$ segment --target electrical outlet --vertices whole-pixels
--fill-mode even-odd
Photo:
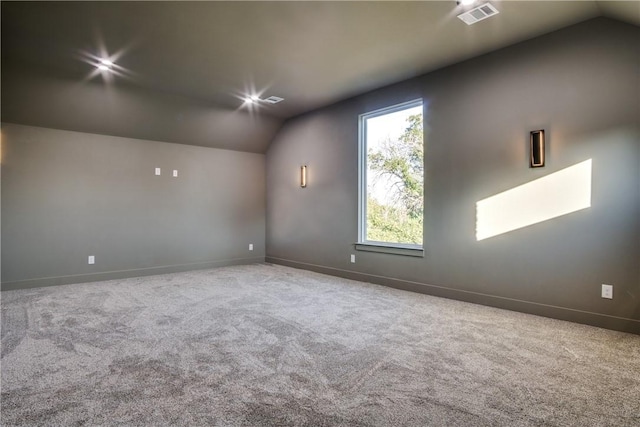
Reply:
[[[156,176],[160,176],[161,174],[161,168],[157,167],[155,169],[155,174]]]
[[[249,244],[249,250],[252,251],[253,251],[253,244],[251,244],[253,243]]]
[[[602,298],[613,299],[613,287],[612,285],[602,284],[601,291],[601,296]]]
[[[351,263],[355,263],[356,262],[355,255],[356,254],[351,254],[350,257],[350,261]]]
[[[89,256],[88,257],[88,264],[95,264],[95,256],[91,255]]]
[[[173,177],[178,177],[178,170],[173,170]]]

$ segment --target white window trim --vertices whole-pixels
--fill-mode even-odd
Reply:
[[[358,241],[355,246],[355,250],[389,253],[389,254],[415,256],[421,257],[424,256],[423,245],[388,242],[371,241],[366,239],[367,209],[367,161],[366,126],[367,119],[373,118],[414,107],[423,106],[423,119],[424,117],[424,104],[422,98],[379,109],[358,115],[358,208]]]

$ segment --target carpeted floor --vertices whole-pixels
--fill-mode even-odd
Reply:
[[[251,265],[113,281],[2,292],[1,425],[114,425],[265,426],[640,426],[640,336],[422,295],[279,266]]]

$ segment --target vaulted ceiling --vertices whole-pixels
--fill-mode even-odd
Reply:
[[[500,14],[469,27],[455,16],[466,9],[452,1],[400,2],[268,2],[2,2],[2,120],[34,125],[264,153],[283,120],[323,106],[591,18],[605,16],[640,25],[640,1],[492,1]],[[283,97],[284,101],[274,105],[262,103],[246,105],[243,98],[250,95]],[[101,59],[109,57],[115,64],[111,72],[99,72],[94,65]]]

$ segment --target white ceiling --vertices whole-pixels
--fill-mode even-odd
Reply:
[[[464,9],[454,1],[372,2],[243,2],[10,2],[2,1],[2,68],[18,64],[72,79],[84,80],[95,74],[95,68],[81,58],[109,54],[120,68],[112,84],[178,95],[198,103],[206,102],[217,109],[241,110],[243,96],[255,90],[265,96],[276,95],[285,98],[283,103],[262,108],[255,113],[283,119],[392,83],[418,75],[594,17],[605,16],[640,25],[640,1],[492,1],[501,14],[469,27],[455,16]],[[97,74],[90,80],[98,84],[106,84]],[[255,146],[265,147],[264,141]]]

